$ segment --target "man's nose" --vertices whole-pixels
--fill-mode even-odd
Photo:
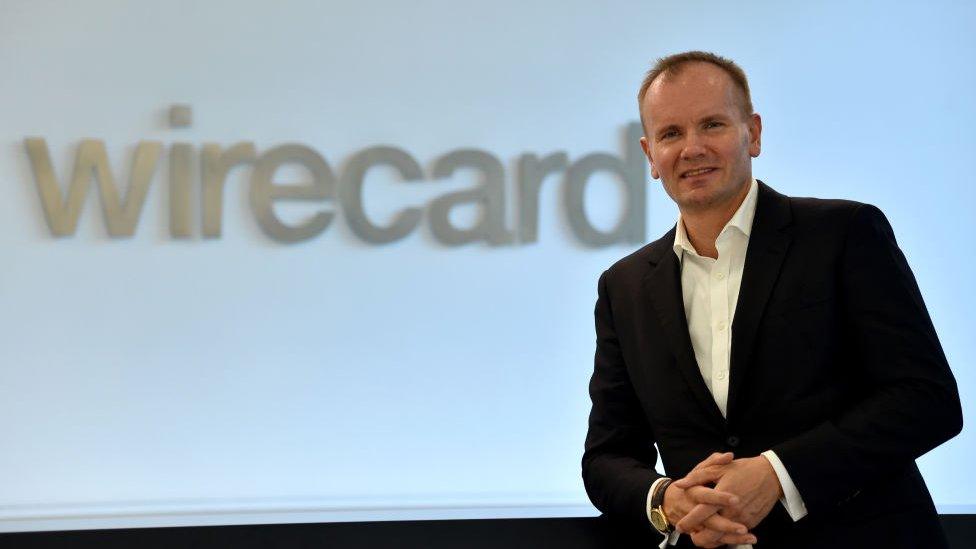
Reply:
[[[684,160],[691,160],[700,158],[706,155],[706,151],[701,138],[696,132],[693,132],[688,134],[681,152],[681,158]]]

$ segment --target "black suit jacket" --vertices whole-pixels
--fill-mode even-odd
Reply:
[[[682,299],[679,262],[673,250],[674,230],[610,267],[600,278],[596,308],[597,351],[590,389],[592,405],[582,464],[584,484],[593,504],[610,518],[620,519],[658,539],[647,523],[645,501],[649,487],[660,475],[654,470],[658,449],[667,475],[679,479],[714,451],[734,451],[737,457],[753,456],[772,448],[781,459],[809,510],[808,516],[794,524],[779,504],[755,530],[760,547],[939,547],[945,544],[932,501],[913,460],[961,431],[962,418],[956,385],[911,271],[883,214],[874,206],[848,201],[785,197],[761,183],[733,325],[727,418],[723,418],[700,374],[689,337]]]

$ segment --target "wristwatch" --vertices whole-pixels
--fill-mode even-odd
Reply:
[[[660,482],[651,498],[650,508],[650,517],[652,525],[656,530],[665,535],[671,534],[674,530],[664,511],[664,496],[667,488],[672,482],[671,478],[666,478]]]

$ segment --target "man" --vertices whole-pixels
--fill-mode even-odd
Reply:
[[[754,544],[756,549],[772,547],[947,547],[935,508],[913,460],[961,431],[961,410],[956,386],[913,276],[883,214],[873,206],[847,201],[785,197],[752,177],[751,162],[761,150],[761,117],[753,112],[745,73],[731,61],[703,51],[663,57],[648,74],[638,96],[644,136],[640,141],[654,176],[678,205],[680,216],[674,230],[613,265],[600,277],[596,310],[597,349],[590,387],[592,406],[582,465],[585,487],[595,506],[610,517],[665,534],[665,542],[706,547]],[[667,477],[654,470],[659,450]]]

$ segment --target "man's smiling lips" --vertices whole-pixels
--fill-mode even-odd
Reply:
[[[696,177],[709,174],[714,172],[718,170],[718,168],[712,167],[703,167],[684,171],[680,173],[680,178]]]

